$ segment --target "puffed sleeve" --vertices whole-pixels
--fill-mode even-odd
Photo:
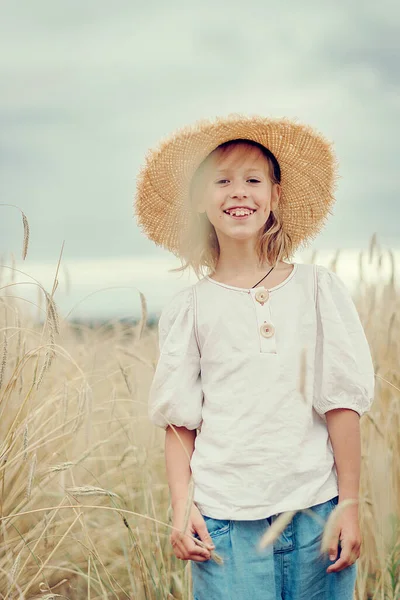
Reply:
[[[347,408],[356,411],[360,416],[370,409],[374,396],[375,379],[374,368],[369,345],[356,307],[348,289],[336,273],[320,265],[316,265],[317,271],[317,341],[315,370],[314,407],[318,414],[323,415],[329,410],[337,408]]]
[[[179,427],[183,426],[191,430],[196,429],[200,426],[202,419],[202,411],[203,395],[200,372],[200,356],[195,334],[194,307],[194,301],[192,285],[177,292],[163,308],[158,322],[159,344],[160,354],[150,389],[149,396],[148,414],[152,424],[166,429],[169,423]]]

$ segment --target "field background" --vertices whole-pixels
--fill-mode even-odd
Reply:
[[[141,295],[142,319],[135,323],[121,323],[116,319],[94,326],[71,322],[57,313],[57,273],[52,290],[44,290],[39,282],[31,281],[38,289],[38,301],[32,304],[19,296],[13,267],[3,267],[0,276],[0,502],[0,599],[9,600],[16,598],[124,599],[190,599],[190,565],[173,557],[169,541],[170,509],[163,454],[164,433],[150,424],[147,415],[147,396],[158,356],[156,327],[147,324],[146,299]],[[376,396],[372,411],[362,417],[363,452],[361,506],[363,546],[357,585],[357,599],[400,599],[400,387],[399,358],[400,354],[399,289],[395,279],[395,258],[390,249],[381,249],[373,235],[368,249],[359,253],[359,280],[354,298],[372,350],[376,375]],[[365,265],[375,263],[378,277],[373,285],[364,279]],[[384,280],[378,278],[383,259],[392,262],[392,275]],[[26,254],[29,234],[26,221],[23,258]],[[341,255],[339,251],[330,266],[334,271]],[[311,259],[318,263],[318,254]]]
[[[124,599],[189,599],[190,568],[173,556],[169,543],[170,515],[163,452],[164,433],[151,426],[147,417],[147,396],[157,360],[157,314],[181,282],[168,272],[172,254],[154,244],[139,228],[132,212],[136,180],[147,152],[174,131],[196,121],[234,113],[290,118],[311,125],[333,143],[340,170],[335,205],[310,260],[337,270],[351,289],[371,345],[376,373],[376,397],[372,411],[362,418],[363,460],[361,513],[364,539],[356,599],[399,599],[400,540],[399,389],[399,283],[400,271],[398,129],[400,118],[400,3],[394,0],[340,2],[259,0],[220,2],[101,0],[6,0],[1,3],[0,102],[0,186],[1,192],[0,219],[0,600],[17,598]],[[29,218],[31,240],[25,215],[23,241],[19,205]]]

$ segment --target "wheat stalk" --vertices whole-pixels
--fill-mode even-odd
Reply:
[[[298,389],[304,402],[307,403],[306,390],[306,380],[307,358],[307,353],[306,348],[303,347],[301,352],[300,363],[300,367],[299,384]]]
[[[102,496],[119,497],[119,495],[113,492],[104,489],[99,487],[92,486],[86,485],[88,486],[82,486],[70,487],[66,488],[67,492],[74,496]]]
[[[0,369],[0,389],[1,389],[3,381],[6,366],[7,360],[8,343],[6,329],[3,333],[3,351],[1,364]]]
[[[369,248],[369,264],[372,264],[374,253],[374,252],[377,247],[377,235],[378,234],[374,233],[371,239],[370,245]]]
[[[292,520],[294,516],[298,511],[291,511],[283,512],[275,519],[262,536],[259,542],[259,549],[262,549],[274,542],[285,529]]]
[[[139,322],[137,326],[138,334],[138,339],[141,339],[143,335],[144,330],[146,326],[147,318],[148,315],[147,310],[147,305],[145,297],[141,292],[139,292],[140,296],[141,304],[141,317]]]
[[[24,231],[23,246],[22,254],[22,258],[24,261],[27,255],[27,254],[29,242],[29,235],[30,233],[29,228],[29,224],[26,216],[22,210],[22,214],[23,226]]]
[[[22,551],[22,549],[18,554],[11,568],[10,573],[10,581],[11,583],[15,583],[16,581],[16,577],[20,562]]]
[[[26,461],[28,457],[27,449],[28,445],[28,420],[25,424],[24,428],[23,437],[23,451],[24,449],[23,461]]]
[[[36,452],[35,452],[31,460],[31,461],[29,469],[28,480],[25,494],[27,499],[29,500],[31,496],[32,486],[33,481],[35,473],[37,458]]]

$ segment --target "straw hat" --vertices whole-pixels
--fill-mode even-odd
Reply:
[[[187,200],[192,176],[204,158],[220,144],[235,139],[248,139],[262,144],[274,154],[280,165],[282,194],[278,206],[284,230],[291,236],[294,250],[301,245],[305,247],[310,240],[316,237],[325,224],[334,202],[333,193],[337,178],[337,162],[330,143],[319,133],[310,127],[290,120],[231,114],[226,117],[200,121],[180,129],[159,143],[158,147],[148,151],[145,162],[138,175],[134,209],[138,225],[147,237],[179,256],[179,242],[181,233],[189,223],[189,204]]]

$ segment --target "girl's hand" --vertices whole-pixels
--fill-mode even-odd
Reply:
[[[361,535],[359,526],[358,505],[350,505],[343,509],[338,518],[335,530],[332,536],[328,551],[330,560],[336,560],[338,553],[338,544],[340,539],[341,549],[340,558],[333,564],[328,567],[327,571],[328,573],[341,571],[355,562],[360,557]]]
[[[211,555],[211,550],[215,548],[206,526],[204,519],[196,505],[193,502],[186,532],[185,533],[189,535],[184,535],[179,531],[173,529],[170,538],[171,544],[176,557],[182,560],[192,560],[202,562],[210,559]],[[186,507],[186,500],[175,504],[173,508],[173,527],[181,529],[183,526]],[[199,541],[192,537],[196,531],[201,540],[208,547],[203,547],[197,543]]]

